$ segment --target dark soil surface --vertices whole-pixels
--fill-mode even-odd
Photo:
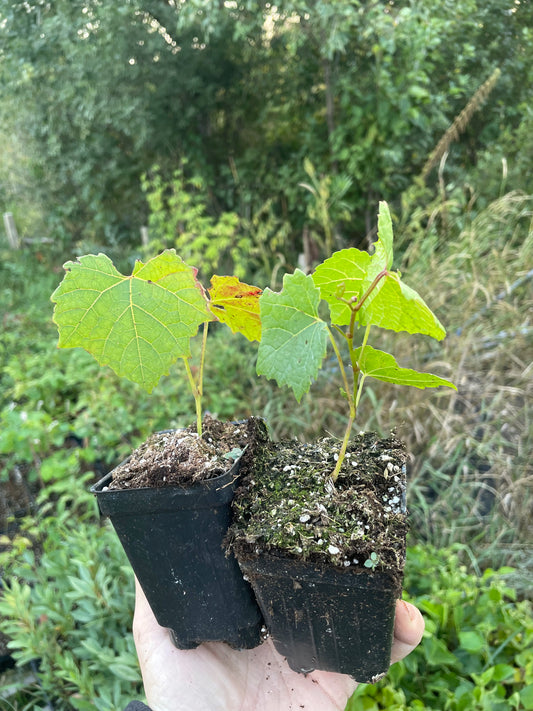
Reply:
[[[154,434],[144,443],[123,463],[114,469],[112,481],[109,488],[116,489],[150,487],[159,487],[184,484],[213,478],[227,472],[239,456],[244,452],[240,467],[241,473],[246,473],[258,445],[267,439],[266,428],[263,422],[255,417],[240,423],[221,422],[206,415],[204,420],[202,437],[198,436],[195,424],[183,430],[175,430]]]
[[[406,478],[405,466],[406,454],[403,443],[394,436],[383,439],[372,433],[365,433],[353,438],[337,481],[333,484],[330,476],[334,468],[340,447],[338,439],[326,438],[312,444],[304,444],[294,441],[270,444],[256,454],[256,466],[239,489],[234,503],[235,519],[228,539],[240,557],[252,557],[263,551],[291,558],[298,558],[347,570],[387,570],[400,576],[404,566],[407,517],[405,506]]]

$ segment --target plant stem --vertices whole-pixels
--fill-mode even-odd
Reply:
[[[385,269],[378,273],[360,301],[351,303],[342,299],[341,300],[348,304],[351,310],[351,317],[347,333],[340,331],[347,341],[353,373],[353,388],[351,393],[349,387],[344,365],[331,331],[328,331],[340,368],[350,408],[350,413],[347,426],[339,453],[336,466],[331,476],[334,483],[337,479],[344,460],[352,429],[355,421],[365,379],[365,375],[361,371],[359,364],[355,358],[355,351],[353,342],[357,313],[366,300],[382,279],[388,275],[388,271]],[[370,329],[370,323],[366,327],[362,345],[360,351],[361,359],[368,340]]]
[[[352,429],[355,419],[356,415],[355,408],[351,409],[350,416],[341,447],[338,457],[337,463],[331,477],[334,483],[337,479],[344,460]]]
[[[362,306],[366,300],[382,279],[386,277],[389,273],[387,269],[385,269],[379,272],[366,292],[361,299],[361,300],[356,303],[353,308],[353,312],[357,312]]]
[[[195,401],[197,429],[198,436],[202,436],[202,421],[201,398],[201,393],[200,393],[189,363],[189,358],[183,358],[184,363],[191,391]]]
[[[188,358],[183,358],[190,386],[195,401],[197,430],[198,436],[202,436],[202,408],[203,386],[203,380],[208,328],[208,322],[204,322],[203,327],[203,334],[200,358],[200,363],[197,380],[195,380]]]
[[[350,387],[342,358],[332,334],[328,329],[331,342],[340,367],[342,377],[346,395],[349,404],[350,412],[348,423],[335,468],[332,474],[332,479],[334,483],[337,479],[343,463],[352,428],[356,415],[355,386],[355,381],[352,388]],[[348,341],[350,352],[353,347],[353,334],[345,334],[341,331],[342,335]],[[359,375],[354,371],[354,379]]]
[[[203,333],[201,350],[197,392],[198,392],[199,412],[197,407],[197,419],[199,416],[199,426],[201,431],[202,414],[201,407],[203,395],[203,388],[204,370],[208,330],[208,323],[206,320],[203,325]]]
[[[332,333],[328,327],[328,333],[333,349],[338,361],[346,395],[351,406],[353,397],[352,399],[350,392],[350,388],[346,372],[342,358],[339,350],[335,340]],[[344,338],[346,337],[344,333],[340,331]]]
[[[361,348],[361,354],[362,354],[367,344],[371,326],[369,323],[366,327],[362,345]]]
[[[340,472],[345,456],[351,433],[356,417],[365,377],[362,373],[358,363],[354,360],[353,335],[350,325],[350,332],[346,337],[348,341],[354,376],[353,393],[349,392],[345,370],[338,350],[331,334],[330,337],[334,345],[335,352],[340,364],[350,407],[350,412],[349,419],[341,447],[339,453],[337,463],[332,474],[332,481],[336,481]],[[368,340],[370,329],[370,324],[366,327],[361,350],[361,356],[363,352]]]
[[[355,407],[356,411],[357,411],[362,392],[363,387],[366,377],[363,373],[359,381],[355,398]],[[369,323],[366,328],[360,353],[360,359],[362,356],[367,343],[370,331],[371,326]],[[361,373],[359,366],[357,366],[360,373]]]

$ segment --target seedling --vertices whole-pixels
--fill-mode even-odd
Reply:
[[[380,557],[379,556],[376,552],[372,552],[369,558],[365,561],[364,566],[373,570],[375,570],[377,567],[380,561]]]
[[[332,479],[336,480],[341,469],[365,382],[368,377],[395,384],[408,385],[418,388],[445,386],[457,389],[451,382],[435,375],[400,367],[393,356],[369,345],[370,327],[375,326],[395,331],[424,334],[441,341],[446,334],[445,329],[418,294],[401,280],[399,272],[391,270],[393,259],[393,234],[391,218],[387,203],[380,202],[378,219],[378,240],[373,254],[351,248],[338,251],[317,267],[311,276],[298,269],[284,277],[282,291],[278,293],[267,288],[259,299],[262,334],[258,353],[257,372],[276,381],[280,386],[287,385],[292,389],[298,402],[309,389],[324,361],[329,341],[338,362],[343,383],[342,395],[349,405],[349,419]],[[351,370],[345,366],[337,340],[339,336],[347,349]],[[322,300],[329,306],[329,321],[325,321],[318,313]]]
[[[59,331],[58,346],[62,348],[81,347],[94,356],[100,365],[108,365],[119,375],[137,383],[150,392],[178,357],[183,359],[189,384],[195,403],[198,435],[202,434],[202,406],[204,366],[209,322],[218,320],[226,323],[234,333],[240,332],[250,341],[259,340],[261,331],[258,300],[262,290],[241,282],[234,276],[213,276],[207,293],[197,278],[197,269],[186,264],[173,250],[167,250],[145,263],[137,261],[131,275],[125,276],[118,272],[110,259],[104,254],[82,256],[75,262],[70,261],[65,264],[66,276],[50,298],[55,304],[54,319]],[[198,332],[201,325],[203,330],[199,362],[196,368],[191,365],[190,341]]]

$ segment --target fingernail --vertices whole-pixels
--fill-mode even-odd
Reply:
[[[410,621],[413,622],[417,616],[415,608],[413,606],[402,600],[401,603],[404,608],[406,611]]]

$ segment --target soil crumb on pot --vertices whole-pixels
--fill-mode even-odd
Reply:
[[[333,484],[330,476],[335,466],[340,446],[338,439],[324,438],[312,444],[289,441],[269,444],[256,453],[255,466],[238,491],[234,503],[235,517],[228,539],[240,559],[266,552],[292,558],[297,558],[354,572],[364,569],[387,570],[401,576],[405,558],[405,536],[407,531],[405,445],[393,435],[383,440],[373,433],[362,433],[351,440],[338,480]]]
[[[264,444],[268,438],[264,421],[253,417],[240,423],[222,422],[206,414],[203,423],[203,433],[200,438],[196,431],[196,425],[192,425],[185,429],[155,433],[134,451],[129,458],[114,470],[110,489],[157,487],[186,484],[213,478],[223,474],[231,468],[235,460],[243,453],[239,471],[245,475],[258,444]]]

